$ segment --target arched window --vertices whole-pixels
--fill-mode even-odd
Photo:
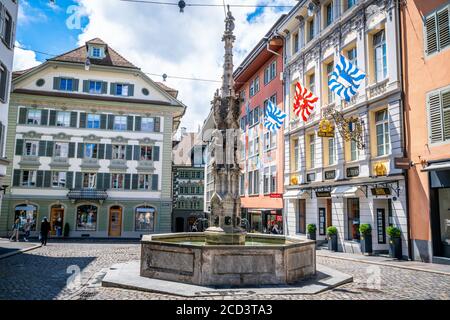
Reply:
[[[135,231],[143,231],[152,232],[154,231],[155,213],[155,208],[148,206],[140,206],[135,209]]]
[[[96,231],[97,227],[97,221],[98,207],[94,205],[82,205],[77,207],[77,219],[76,230],[79,231]]]
[[[24,224],[26,223],[29,218],[29,221],[32,225],[30,231],[36,231],[37,209],[38,208],[34,205],[28,204],[20,204],[15,207],[15,216],[14,221],[18,218],[20,219],[20,229],[22,229]]]

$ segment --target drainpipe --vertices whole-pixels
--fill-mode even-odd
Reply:
[[[396,9],[395,7],[396,17],[396,31],[399,37],[399,46],[397,47],[399,59],[399,66],[398,70],[400,75],[401,97],[400,104],[402,118],[403,118],[401,122],[403,138],[402,145],[403,143],[403,155],[405,158],[409,155],[406,149],[407,144],[406,143],[406,128],[405,124],[406,118],[406,114],[404,106],[404,93],[405,91],[403,77],[403,39],[402,35],[400,22],[401,16],[401,7],[400,2],[404,2],[402,0],[395,1]],[[404,175],[405,179],[405,187],[406,209],[407,227],[408,255],[410,260],[413,260],[410,222],[409,201],[409,194],[408,173],[410,169],[407,169]],[[403,4],[406,5],[406,0]]]
[[[270,49],[270,38],[268,37],[263,38],[267,41],[266,48],[267,51],[278,56],[282,56],[280,54]],[[284,52],[284,47],[283,50]],[[276,32],[275,34],[277,34]]]

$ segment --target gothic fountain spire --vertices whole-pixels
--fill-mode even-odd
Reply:
[[[236,38],[233,33],[235,27],[234,18],[230,10],[229,5],[225,21],[225,30],[222,39],[224,43],[225,52],[224,59],[222,82],[222,96],[223,98],[231,96],[234,96],[234,92],[233,69],[234,68],[233,61],[233,44]]]

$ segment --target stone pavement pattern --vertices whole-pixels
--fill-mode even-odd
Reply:
[[[151,300],[156,299],[186,299],[181,297],[127,290],[101,287],[101,280],[106,271],[112,264],[139,259],[140,253],[140,248],[138,244],[128,243],[101,243],[73,242],[61,243],[51,243],[47,246],[0,260],[0,299],[98,299],[102,300],[115,299]],[[339,299],[450,299],[450,275],[446,275],[384,266],[378,266],[335,258],[318,256],[316,262],[354,276],[354,282],[316,295],[254,295],[215,297],[215,299],[294,299]],[[374,287],[370,284],[376,281],[378,273],[381,280],[379,287]],[[80,279],[75,272],[78,268],[82,271]],[[76,279],[67,286],[67,278]],[[72,288],[72,284],[81,284]]]

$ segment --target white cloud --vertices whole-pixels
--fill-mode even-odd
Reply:
[[[126,58],[146,72],[158,74],[167,73],[169,77],[166,84],[179,90],[179,98],[189,107],[183,119],[182,126],[194,131],[202,124],[210,109],[210,102],[216,89],[221,87],[218,83],[171,79],[169,75],[221,80],[223,56],[223,44],[221,40],[224,28],[224,10],[220,7],[186,7],[184,13],[180,13],[177,7],[105,0],[77,0],[89,17],[89,23],[79,37],[79,45],[84,44],[87,40],[97,37],[101,38]],[[265,34],[282,14],[271,8],[266,8],[262,14],[253,19],[250,24],[247,20],[247,15],[255,10],[254,8],[231,8],[236,21],[235,67]],[[267,3],[285,5],[296,5],[296,0],[247,0],[245,4]],[[222,4],[222,0],[217,0],[213,3]],[[161,78],[150,76],[158,82]]]
[[[39,65],[41,62],[37,60],[35,51],[29,50],[28,50],[20,48],[20,43],[16,42],[14,50],[13,71],[22,70],[24,70]]]

